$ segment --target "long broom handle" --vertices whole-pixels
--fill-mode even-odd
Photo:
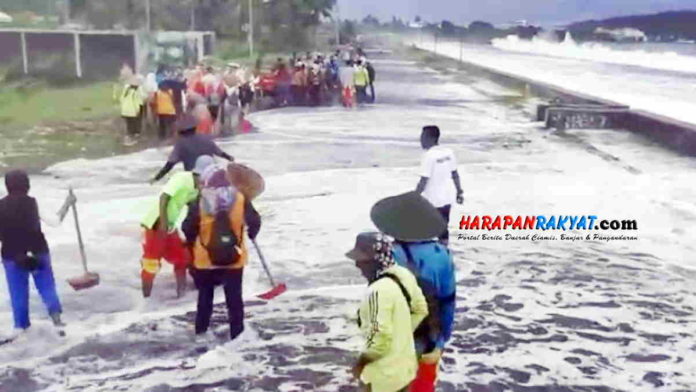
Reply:
[[[76,202],[72,204],[72,208],[75,225],[77,233],[79,248],[82,262],[85,273],[88,273],[85,251],[80,228],[77,209],[76,206]],[[70,194],[74,194],[73,193],[72,189],[69,190]]]
[[[268,266],[262,253],[255,239],[250,239],[253,244],[258,254],[261,261],[263,267],[269,279],[272,286],[275,287],[275,283]]]

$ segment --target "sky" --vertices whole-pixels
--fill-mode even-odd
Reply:
[[[381,20],[391,19],[394,14],[410,21],[418,15],[425,20],[433,22],[446,19],[458,23],[469,23],[475,20],[483,20],[498,24],[526,20],[531,24],[549,25],[617,16],[652,13],[673,10],[696,9],[696,0],[339,0],[341,18],[360,19],[369,14],[376,16]]]

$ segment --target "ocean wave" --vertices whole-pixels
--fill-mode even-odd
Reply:
[[[584,43],[576,43],[568,33],[562,42],[557,42],[540,37],[535,37],[531,40],[523,40],[515,35],[493,40],[492,45],[499,49],[513,52],[526,53],[607,63],[635,66],[653,69],[692,73],[696,73],[696,57],[681,54],[673,51],[653,52],[642,50],[618,50],[605,44],[592,42]]]

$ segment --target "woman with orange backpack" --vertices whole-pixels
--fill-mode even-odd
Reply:
[[[188,214],[182,225],[187,241],[193,249],[193,268],[191,273],[198,290],[198,298],[195,329],[197,335],[205,334],[208,330],[212,313],[215,286],[222,285],[225,293],[230,329],[230,340],[234,339],[244,331],[244,307],[242,297],[242,278],[248,255],[244,235],[246,227],[250,239],[255,239],[260,229],[261,223],[260,216],[249,200],[230,183],[225,168],[213,165],[207,168],[201,176],[201,191],[199,201],[191,204]]]

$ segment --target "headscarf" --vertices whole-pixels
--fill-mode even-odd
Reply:
[[[393,254],[393,247],[394,239],[386,234],[380,233],[375,233],[375,240],[373,247],[375,254],[374,259],[377,264],[377,277],[381,276],[384,272],[395,265],[395,262]]]
[[[227,172],[225,168],[217,165],[210,165],[201,176],[202,185],[201,196],[201,206],[205,214],[214,215],[220,212],[228,211],[232,207],[236,200],[237,190],[231,183],[227,176]]]

